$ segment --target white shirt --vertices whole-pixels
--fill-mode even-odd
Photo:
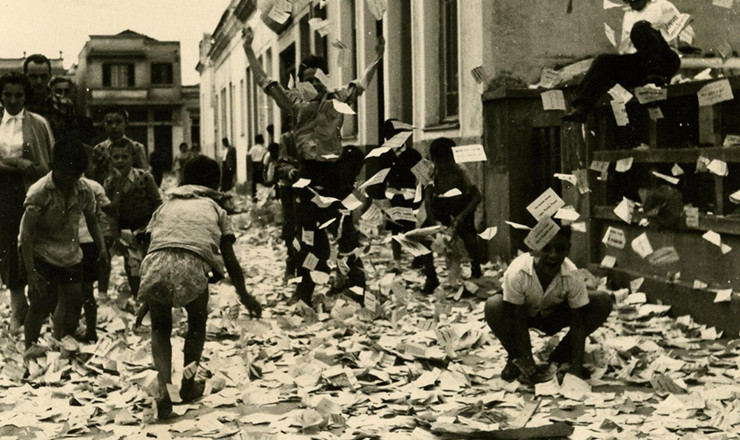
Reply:
[[[88,185],[94,193],[96,201],[96,213],[100,214],[99,209],[110,204],[111,203],[107,196],[104,188],[96,181],[82,177],[81,181]],[[88,229],[86,220],[84,214],[80,217],[79,226],[79,243],[93,243],[94,241]]]
[[[25,116],[25,109],[14,115],[10,115],[6,110],[3,114],[2,120],[0,123],[0,158],[15,158],[22,157],[23,151],[23,132],[22,134],[23,119]]]
[[[567,300],[570,308],[577,309],[590,303],[585,283],[578,272],[577,268],[573,262],[566,258],[561,267],[560,274],[555,276],[545,291],[542,286],[534,268],[535,259],[533,255],[526,253],[514,259],[504,274],[503,289],[503,297],[506,302],[517,305],[526,305],[529,317],[536,316],[539,312],[544,316],[548,315],[559,305]]]
[[[649,0],[645,7],[639,11],[635,10],[628,6],[625,9],[625,13],[623,18],[622,31],[618,48],[618,54],[631,54],[637,52],[630,38],[631,31],[635,23],[639,21],[649,21],[653,26],[653,28],[660,30],[664,38],[670,44],[669,38],[665,26],[673,17],[680,14],[678,10],[673,4],[666,0]]]
[[[262,144],[256,144],[249,150],[249,154],[251,158],[254,163],[261,163],[267,151],[266,147]]]

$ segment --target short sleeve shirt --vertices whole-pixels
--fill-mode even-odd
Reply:
[[[24,205],[25,210],[24,217],[29,216],[37,217],[37,227],[32,238],[34,247],[34,255],[44,261],[58,267],[68,267],[80,263],[82,259],[82,253],[79,243],[79,220],[82,215],[95,213],[95,197],[89,186],[79,180],[75,183],[67,198],[55,185],[52,178],[51,171],[30,187],[27,193]]]
[[[169,193],[170,197],[154,214],[147,228],[151,235],[150,252],[162,249],[175,248],[192,251],[201,257],[218,273],[223,274],[223,262],[220,256],[220,245],[222,237],[229,237],[235,241],[233,228],[227,212],[208,196],[214,190],[194,185],[184,185]]]
[[[556,275],[545,291],[541,285],[534,268],[535,257],[529,253],[525,253],[514,259],[504,274],[503,291],[503,300],[512,304],[525,306],[530,317],[540,314],[546,317],[566,300],[571,309],[576,309],[588,305],[589,299],[585,283],[578,272],[577,268],[573,262],[566,258],[561,267],[560,274]]]
[[[82,177],[82,182],[88,185],[93,192],[96,202],[96,213],[100,216],[99,208],[110,205],[110,201],[107,196],[105,190],[102,185],[93,180]],[[80,243],[91,243],[94,241],[87,227],[87,223],[83,214],[80,218],[79,229]]]

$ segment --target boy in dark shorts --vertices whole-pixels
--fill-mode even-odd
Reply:
[[[51,172],[32,185],[29,189],[24,204],[25,211],[21,221],[20,244],[23,259],[29,282],[29,300],[30,304],[25,323],[25,345],[27,350],[36,343],[45,317],[53,311],[53,336],[60,340],[66,335],[72,335],[76,330],[81,302],[82,261],[83,255],[79,243],[79,218],[83,214],[89,230],[99,251],[97,259],[107,261],[107,254],[102,233],[95,212],[95,198],[89,187],[80,180],[87,167],[88,159],[84,144],[75,140],[64,140],[56,143],[52,153]]]

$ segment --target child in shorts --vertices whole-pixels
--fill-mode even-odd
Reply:
[[[96,330],[97,314],[97,304],[94,292],[94,282],[99,281],[98,289],[99,295],[105,295],[108,287],[100,285],[101,273],[107,274],[107,270],[102,270],[98,261],[98,249],[87,227],[84,216],[81,216],[79,226],[80,246],[83,252],[82,271],[82,299],[86,326],[84,335],[78,338],[83,342],[94,342],[98,339]],[[100,219],[103,210],[110,212],[110,201],[106,195],[104,188],[96,181],[83,177],[82,182],[88,185],[94,194],[96,202],[96,213]]]
[[[217,202],[223,199],[223,194],[217,191],[220,183],[220,172],[217,162],[205,156],[199,156],[186,165],[182,185],[170,193],[170,197],[154,214],[147,228],[151,236],[148,252],[141,264],[141,278],[140,295],[146,306],[137,318],[137,325],[148,309],[151,315],[152,354],[159,381],[159,396],[157,400],[158,417],[163,420],[172,416],[172,403],[166,386],[171,382],[172,356],[171,351],[172,307],[185,307],[188,317],[188,328],[184,345],[184,364],[190,373],[183,376],[179,394],[184,402],[194,401],[204,393],[203,383],[196,383],[194,369],[201,357],[206,335],[209,272],[223,275],[224,265],[242,302],[248,308],[250,316],[260,318],[262,306],[246,289],[242,270],[232,247],[236,239],[228,214]]]
[[[53,337],[60,340],[66,335],[73,335],[76,330],[81,302],[82,260],[83,254],[79,244],[79,217],[83,215],[98,250],[97,260],[106,261],[108,257],[95,210],[95,198],[91,188],[80,180],[87,167],[88,160],[84,145],[76,140],[63,140],[56,143],[52,153],[51,171],[29,188],[24,204],[25,209],[21,222],[20,243],[21,253],[29,281],[29,306],[24,327],[26,349],[31,348],[37,341],[45,318],[53,311]]]

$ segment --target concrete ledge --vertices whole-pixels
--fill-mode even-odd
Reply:
[[[724,337],[737,338],[740,331],[740,301],[734,300],[722,303],[714,303],[715,292],[697,289],[685,282],[680,281],[673,283],[664,278],[646,276],[638,272],[621,269],[608,269],[592,266],[592,272],[608,275],[611,283],[618,288],[628,287],[631,280],[644,276],[645,280],[640,290],[645,293],[649,302],[671,305],[670,316],[675,317],[689,314],[697,323],[713,326],[720,330],[724,331]]]

